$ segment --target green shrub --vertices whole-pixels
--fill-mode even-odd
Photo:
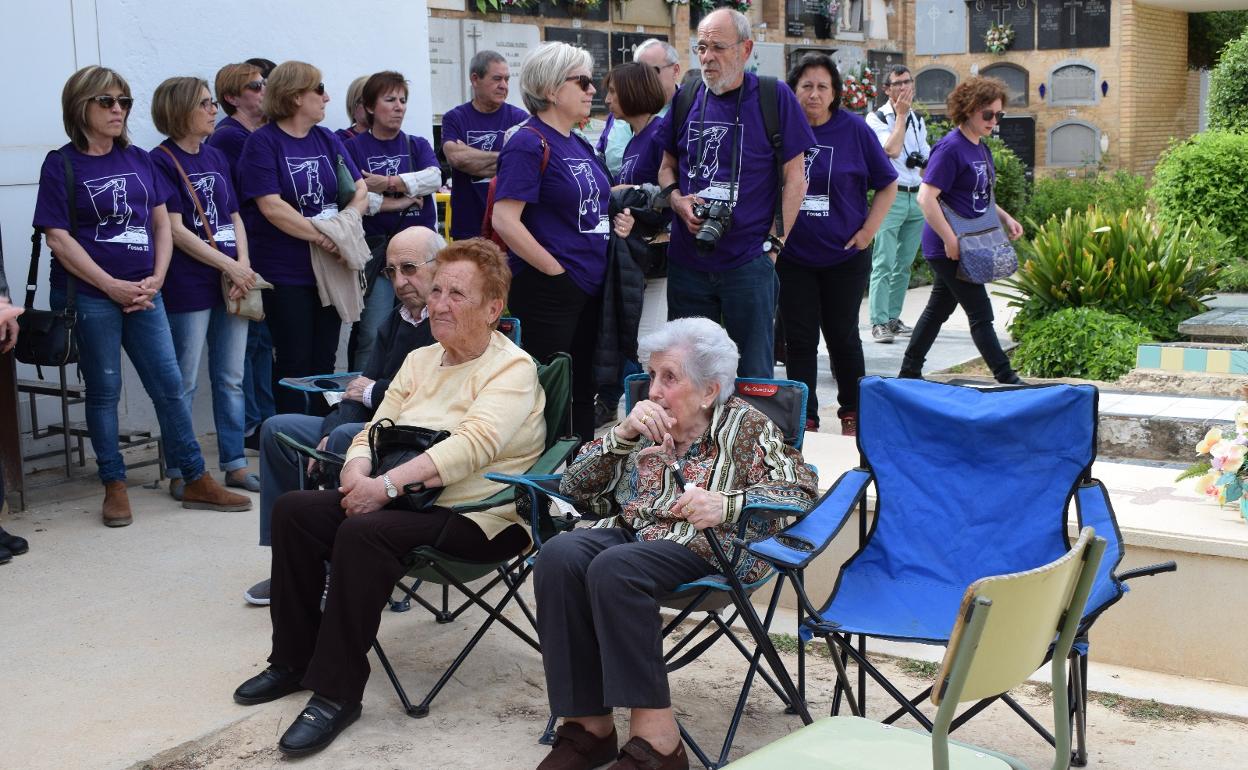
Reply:
[[[1149,192],[1157,206],[1159,218],[1171,223],[1200,220],[1209,222],[1232,241],[1229,252],[1224,258],[1248,259],[1248,218],[1243,215],[1243,202],[1248,191],[1248,135],[1211,131],[1197,134],[1185,141],[1172,145],[1162,157],[1155,169],[1153,186]]]
[[[1248,11],[1224,11],[1220,12],[1188,13],[1188,66],[1195,69],[1211,69],[1218,64],[1220,53],[1228,42],[1240,37],[1248,27]]]
[[[1068,212],[1038,228],[1034,238],[1017,242],[1021,262],[1019,272],[1002,282],[1010,290],[999,294],[1020,310],[1011,325],[1012,335],[1021,341],[1029,325],[1063,308],[1087,306],[1125,315],[1141,323],[1156,340],[1175,340],[1180,322],[1205,310],[1203,301],[1216,285],[1218,268],[1192,250],[1189,241],[1199,242],[1208,237],[1201,224],[1167,225],[1142,210],[1130,210],[1114,217],[1094,209],[1082,213]]]
[[[1024,376],[1041,377],[1074,377],[1112,382],[1130,371],[1135,364],[1137,347],[1150,339],[1149,331],[1125,316],[1111,313],[1092,307],[1069,307],[1039,319],[1028,327],[1012,357],[1013,366]]]
[[[1212,72],[1210,78],[1208,104],[1209,130],[1245,131],[1248,127],[1248,33],[1230,42],[1222,49],[1219,62]]]
[[[1024,215],[1038,224],[1043,224],[1055,216],[1060,217],[1068,208],[1076,212],[1086,211],[1092,205],[1111,215],[1116,215],[1128,209],[1145,207],[1147,200],[1147,184],[1142,176],[1119,170],[1113,174],[1093,173],[1086,176],[1073,178],[1062,176],[1039,179],[1035,181]],[[1034,232],[1035,227],[1030,223],[1024,223],[1029,233]]]

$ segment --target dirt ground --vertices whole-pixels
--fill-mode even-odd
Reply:
[[[430,716],[419,721],[406,717],[382,672],[375,670],[366,695],[363,716],[326,751],[296,764],[308,768],[534,768],[549,749],[536,743],[547,717],[539,655],[493,629],[462,671],[434,703]],[[1191,710],[1094,694],[1089,707],[1089,768],[1183,770],[1195,767],[1236,769],[1248,766],[1248,724]],[[241,712],[239,720],[225,729],[132,766],[146,770],[172,770],[294,767],[276,751],[276,740],[305,702],[306,693]],[[673,699],[680,719],[694,737],[717,747],[725,731],[744,663],[727,643],[719,643],[700,662],[672,675]],[[382,639],[411,693],[433,682],[432,672],[452,658],[466,631],[462,622],[442,627],[414,612],[384,618]],[[957,739],[1012,753],[1036,769],[1051,766],[1053,751],[1006,707],[996,704],[955,734]],[[798,717],[785,715],[775,695],[765,688],[755,690],[730,755],[733,760],[801,726]],[[829,712],[834,670],[826,655],[809,656],[811,711],[817,716]],[[888,658],[883,669],[909,692],[918,692],[930,682],[932,665]],[[1045,723],[1051,723],[1051,706],[1044,687],[1026,684],[1015,693]],[[872,692],[868,713],[879,719],[890,710],[881,691]],[[621,735],[628,729],[625,716],[616,714]],[[795,670],[795,653],[783,652],[791,670]]]

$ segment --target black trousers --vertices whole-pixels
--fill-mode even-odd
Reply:
[[[662,652],[659,600],[680,585],[712,573],[710,564],[687,548],[670,540],[639,542],[621,528],[575,530],[550,540],[541,550],[533,575],[536,609],[550,708],[555,716],[585,716],[609,714],[612,708],[664,708],[672,705]]]
[[[275,355],[273,370],[273,394],[277,413],[300,413],[325,414],[328,408],[322,399],[306,399],[303,393],[278,385],[280,379],[333,372],[341,327],[341,321],[334,306],[321,307],[317,286],[278,286],[263,292],[266,321],[271,333]]]
[[[787,353],[786,372],[790,378],[808,385],[807,416],[818,423],[817,374],[817,349],[821,330],[828,349],[831,367],[837,383],[838,415],[842,417],[858,411],[858,381],[865,373],[864,355],[859,332],[859,310],[871,274],[871,251],[869,247],[845,262],[830,267],[814,268],[798,264],[781,255],[775,267],[780,281],[779,308]]]
[[[1014,371],[998,340],[993,326],[994,316],[992,306],[985,286],[957,279],[957,262],[943,258],[927,260],[934,275],[934,281],[927,305],[915,326],[903,358],[901,374],[914,376],[921,373],[925,360],[943,324],[957,307],[961,306],[968,316],[972,340],[997,381],[1006,381],[1014,376]]]
[[[592,440],[594,435],[594,396],[597,390],[593,375],[593,356],[601,319],[601,297],[592,297],[580,289],[566,272],[557,276],[550,276],[528,267],[513,277],[508,300],[509,312],[520,320],[523,348],[538,360],[545,362],[556,353],[563,352],[572,355],[572,430],[584,441]]]
[[[400,559],[415,546],[432,545],[448,554],[483,561],[501,561],[520,553],[529,545],[527,533],[515,523],[490,540],[475,523],[442,507],[418,512],[386,509],[348,518],[340,507],[341,493],[330,490],[286,493],[279,498],[273,510],[271,612],[274,645],[268,662],[306,670],[302,684],[321,695],[342,704],[360,702],[370,670],[367,655],[380,625],[380,613],[397,580],[406,572]],[[324,564],[330,561],[329,590],[323,614],[319,606],[326,579]]]

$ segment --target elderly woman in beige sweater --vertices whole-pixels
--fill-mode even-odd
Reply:
[[[290,492],[278,499],[273,512],[272,647],[268,668],[235,690],[234,701],[246,705],[264,703],[303,689],[313,690],[312,698],[278,743],[283,754],[298,756],[322,749],[360,715],[362,694],[370,671],[366,656],[378,629],[380,609],[406,568],[400,559],[414,547],[433,544],[447,554],[477,561],[500,561],[527,550],[531,537],[512,505],[470,514],[454,513],[448,506],[489,497],[502,486],[483,479],[484,472],[523,473],[540,454],[545,443],[544,398],[533,360],[495,329],[509,288],[510,274],[501,251],[487,240],[459,240],[440,252],[428,309],[435,344],[411,352],[395,377],[373,419],[451,432],[451,436],[410,461],[374,478],[366,428],[351,445],[338,490]],[[418,512],[387,507],[396,492],[414,483],[444,488],[435,506]],[[331,563],[328,592],[321,612],[325,560]]]

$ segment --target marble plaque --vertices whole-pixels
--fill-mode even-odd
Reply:
[[[668,40],[668,36],[664,34],[630,33],[615,32],[611,34],[610,64],[612,68],[620,64],[633,61],[636,48],[642,43],[650,39]]]
[[[616,0],[603,0],[615,3],[615,22],[624,24],[663,27],[670,27],[672,23],[672,11],[666,0],[627,0],[623,3]]]
[[[916,0],[915,9],[915,53],[921,55],[962,54],[968,51],[967,24],[967,5],[965,0]]]
[[[754,43],[751,65],[752,64],[757,75],[771,76],[783,81],[787,73],[786,66],[785,45],[780,43]]]
[[[1079,122],[1068,122],[1054,127],[1049,134],[1049,165],[1089,165],[1096,162],[1099,154],[1097,131],[1089,125]]]
[[[953,72],[942,69],[929,69],[915,74],[915,101],[920,104],[927,104],[944,106],[948,95],[957,85],[957,76]]]
[[[821,8],[826,8],[826,3],[815,0],[785,0],[785,13],[786,33],[793,37],[813,37],[821,39],[830,39],[834,33],[834,20],[820,13]]]
[[[472,56],[479,50],[493,50],[503,55],[509,66],[511,81],[507,102],[524,110],[524,105],[519,86],[519,80],[523,59],[541,43],[540,29],[535,25],[485,22],[466,18],[462,22],[463,55],[465,69]],[[466,70],[461,79],[466,85],[468,78]]]
[[[1037,47],[1043,49],[1053,49],[1095,47],[1108,47],[1110,43],[1110,0],[1038,0],[1038,38]]]
[[[1036,126],[1036,119],[1031,116],[1007,116],[998,126],[997,133],[1007,147],[1017,155],[1023,163],[1028,171],[1034,171],[1036,142],[1035,138]]]
[[[468,100],[468,85],[467,62],[463,54],[463,38],[461,34],[461,21],[457,19],[430,17],[428,21],[429,29],[429,47],[430,77],[428,82],[439,84],[430,90],[432,114],[441,115]]]
[[[984,68],[979,72],[980,76],[998,78],[1006,84],[1009,97],[1004,109],[1009,110],[1027,106],[1029,98],[1029,75],[1026,69],[1010,64],[996,64]]]
[[[1068,64],[1057,68],[1050,74],[1049,99],[1052,105],[1061,105],[1095,104],[1097,99],[1096,71],[1090,67],[1080,64]]]
[[[605,110],[605,91],[601,86],[611,64],[610,38],[608,32],[586,29],[563,28],[547,26],[545,31],[546,41],[560,41],[588,50],[593,60],[592,74],[597,90],[593,99],[593,110],[598,111]]]
[[[1009,24],[1015,32],[1015,39],[1008,50],[1019,51],[1035,49],[1035,0],[971,0],[968,4],[969,24],[969,43],[971,52],[986,52],[985,35],[993,24]]]
[[[868,52],[867,62],[875,77],[877,95],[871,109],[878,108],[887,102],[887,96],[883,85],[893,65],[904,64],[904,54],[896,52],[872,50]]]

